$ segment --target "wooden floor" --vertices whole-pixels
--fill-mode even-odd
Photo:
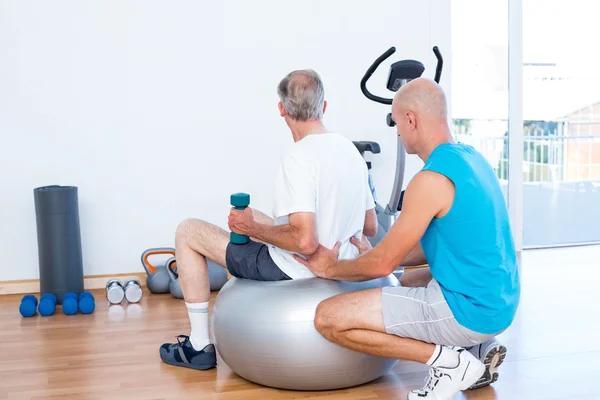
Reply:
[[[166,295],[150,295],[146,292],[141,304],[124,307],[106,305],[102,292],[97,292],[97,311],[93,314],[67,317],[60,312],[52,317],[22,318],[17,311],[21,296],[0,296],[0,399],[273,399],[301,399],[319,397],[329,399],[404,399],[408,390],[422,386],[427,368],[413,363],[398,365],[391,374],[369,384],[357,388],[327,392],[296,392],[270,389],[250,383],[236,376],[222,362],[218,368],[205,372],[167,366],[160,362],[158,346],[166,341],[174,341],[177,334],[190,331],[186,310],[182,301]],[[506,361],[501,368],[501,379],[491,387],[459,394],[456,399],[600,399],[600,332],[600,247],[583,247],[558,250],[540,250],[525,252],[522,258],[523,297],[518,315],[513,326],[499,337],[509,349]]]

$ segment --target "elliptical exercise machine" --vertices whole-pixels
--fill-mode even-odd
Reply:
[[[397,137],[397,153],[395,178],[389,202],[384,208],[378,201],[371,174],[371,162],[366,162],[369,172],[369,184],[374,198],[378,224],[377,234],[368,239],[372,246],[376,246],[380,242],[396,220],[401,209],[404,192],[402,188],[404,177],[406,157],[406,152],[400,137]],[[395,62],[390,67],[386,85],[388,90],[395,92],[402,86],[414,79],[421,77],[425,69],[424,65],[419,61],[407,59]],[[363,93],[370,100],[387,105],[391,105],[393,99],[380,97],[372,94],[367,88],[367,82],[382,62],[389,58],[397,50],[392,47],[374,61],[361,80],[360,86]],[[353,141],[355,146],[363,157],[365,152],[376,154],[381,152],[379,143],[368,141]],[[439,50],[437,46],[432,49],[437,59],[437,66],[434,80],[439,84],[443,66],[443,60]],[[386,122],[389,127],[395,127],[390,111],[386,118]]]

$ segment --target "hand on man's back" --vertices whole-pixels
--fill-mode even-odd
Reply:
[[[361,240],[357,239],[356,237],[352,237],[350,240],[351,243],[359,249],[359,254],[363,254],[373,248],[372,247],[366,236],[363,235]]]

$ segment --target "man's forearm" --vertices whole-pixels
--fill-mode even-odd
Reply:
[[[259,240],[273,245],[279,248],[292,252],[306,255],[311,254],[315,250],[307,252],[307,246],[304,242],[303,244],[301,232],[288,224],[275,226],[257,223],[254,228],[251,236],[255,237]]]
[[[253,218],[257,223],[271,226],[274,225],[274,220],[273,218],[268,216],[260,211],[256,209],[252,209]]]
[[[382,268],[383,262],[372,250],[370,250],[354,259],[340,260],[327,269],[325,278],[338,280],[359,282],[374,279],[385,275],[387,275],[381,272],[386,268]]]

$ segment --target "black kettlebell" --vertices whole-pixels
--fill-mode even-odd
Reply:
[[[167,265],[154,265],[149,262],[149,257],[155,255],[159,255],[163,254],[175,256],[175,249],[171,248],[152,248],[147,250],[142,254],[141,259],[142,264],[147,274],[146,283],[147,287],[152,293],[161,294],[170,292],[170,277],[167,269]]]

